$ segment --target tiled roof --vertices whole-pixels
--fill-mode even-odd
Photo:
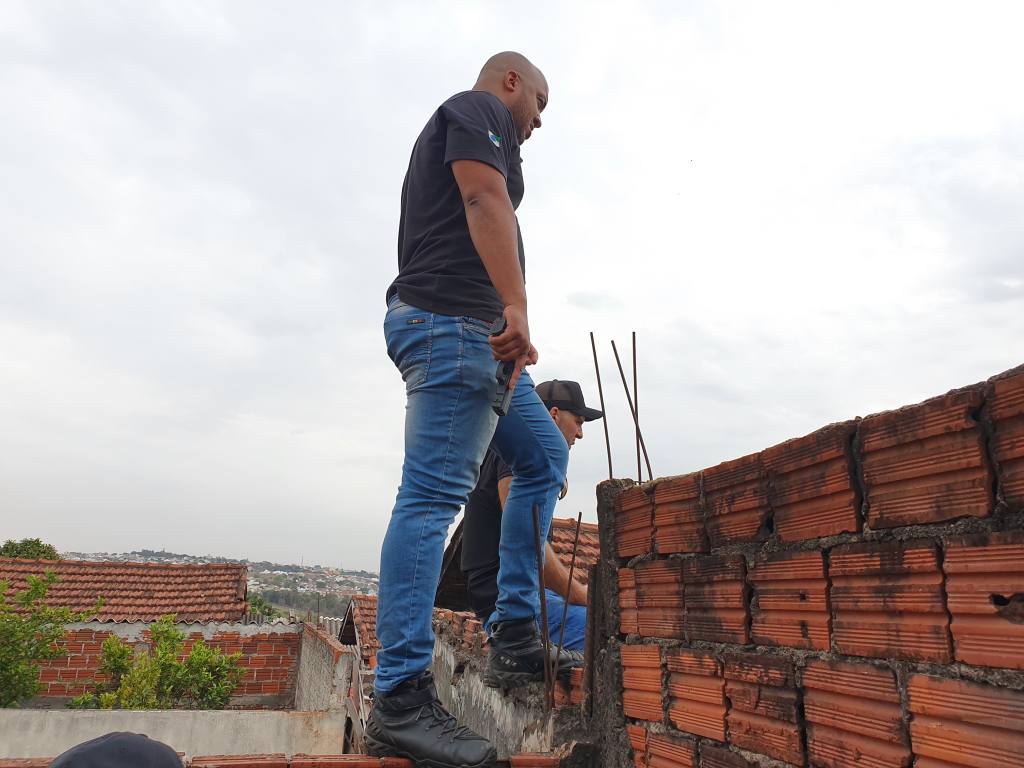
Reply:
[[[375,668],[375,657],[380,645],[376,635],[377,597],[373,595],[352,594],[350,605],[344,621],[340,635],[340,639],[342,643],[354,644],[358,647],[361,659],[366,668]]]
[[[53,571],[59,579],[48,591],[47,604],[56,607],[67,607],[79,613],[91,609],[100,597],[105,602],[93,620],[107,622],[155,621],[167,614],[175,614],[179,622],[241,621],[246,609],[247,566],[239,564],[173,564],[60,560],[56,561],[0,558],[0,581],[9,581],[8,595],[20,592],[27,586],[26,577]]]
[[[599,560],[600,552],[598,525],[593,523],[581,523],[573,577],[581,583],[586,584],[588,580],[588,570]],[[565,518],[552,518],[550,541],[553,549],[566,568],[570,568],[577,521]]]

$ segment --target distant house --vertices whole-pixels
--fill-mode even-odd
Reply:
[[[356,594],[351,596],[351,600],[340,630],[339,639],[343,645],[355,646],[358,652],[364,673],[369,673],[376,668],[376,654],[380,647],[376,634],[377,596],[371,595]]]
[[[59,579],[48,592],[47,603],[55,607],[66,607],[77,612],[89,611],[101,597],[104,603],[93,620],[101,622],[151,622],[172,613],[179,622],[237,622],[243,620],[246,611],[247,581],[246,566],[241,564],[176,564],[61,560],[57,561],[0,558],[0,581],[9,581],[8,595],[18,593],[27,586],[27,576],[52,571]]]

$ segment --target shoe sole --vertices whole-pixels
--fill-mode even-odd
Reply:
[[[541,682],[544,678],[543,670],[536,672],[508,672],[488,669],[483,676],[484,685],[491,688],[498,688],[506,691],[518,687],[534,682]],[[556,676],[564,681],[567,681],[571,670],[583,666],[578,663],[571,663],[560,666]]]
[[[534,673],[528,672],[494,672],[488,671],[483,678],[484,685],[491,688],[500,689],[504,691],[523,686],[533,682],[538,682],[543,680],[543,671]]]
[[[390,745],[376,740],[365,734],[363,740],[368,754],[374,757],[397,757],[410,760],[416,768],[494,768],[497,763],[496,753],[480,762],[474,763],[450,763],[420,758]]]

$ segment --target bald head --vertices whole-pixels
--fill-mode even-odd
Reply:
[[[495,81],[500,82],[509,71],[513,71],[524,77],[529,77],[543,83],[546,89],[546,80],[540,70],[522,54],[512,51],[505,51],[491,56],[484,64],[478,77],[477,86]]]
[[[548,84],[542,72],[522,54],[512,51],[505,51],[492,56],[486,61],[479,74],[474,90],[490,92],[501,100],[510,110],[518,132],[520,143],[529,138],[533,131],[541,125],[540,114],[546,106],[548,99]]]

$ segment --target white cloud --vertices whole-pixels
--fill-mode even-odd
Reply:
[[[911,402],[1018,364],[1024,328],[1023,105],[1016,96],[1024,55],[1016,39],[1024,14],[1016,4],[867,3],[535,4],[513,6],[459,2],[278,6],[247,3],[24,3],[0,9],[0,161],[6,172],[0,203],[0,492],[5,500],[5,536],[42,536],[63,548],[112,550],[146,547],[374,567],[400,473],[403,388],[382,349],[383,293],[394,272],[399,190],[414,136],[441,99],[471,84],[481,60],[498,49],[521,48],[546,71],[552,90],[543,128],[524,149],[527,194],[520,212],[526,242],[533,332],[543,357],[534,378],[578,378],[596,403],[588,330],[598,333],[617,473],[635,473],[632,430],[607,340],[640,332],[641,415],[656,474],[691,471],[855,415]],[[570,494],[558,514],[593,516],[593,484],[607,472],[600,423],[573,451]]]

